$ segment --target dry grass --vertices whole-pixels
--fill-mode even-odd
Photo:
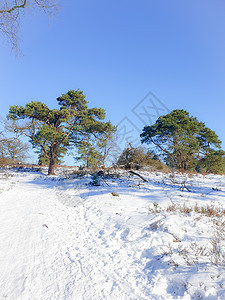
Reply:
[[[193,212],[194,212],[203,216],[210,217],[220,217],[225,216],[225,209],[212,205],[200,206],[196,202],[194,206],[184,204],[177,204],[173,203],[169,205],[165,208],[161,208],[158,204],[154,202],[153,204],[153,208],[149,208],[149,212],[152,213],[158,213],[163,212],[176,213],[189,214]]]
[[[185,247],[181,245],[179,245],[177,250],[179,255],[183,258],[187,265],[192,266],[190,265],[195,265],[198,271],[198,266],[200,262],[205,261],[206,263],[210,263],[217,266],[222,265],[224,265],[225,261],[225,253],[224,249],[225,239],[224,228],[225,230],[224,222],[220,222],[215,225],[215,229],[214,236],[211,238],[209,243],[208,243],[204,246],[200,245],[199,242],[192,242],[187,246]]]
[[[166,247],[169,249],[163,249],[163,254],[170,256],[170,264],[175,267],[182,264],[179,259],[178,256],[182,258],[184,263],[189,267],[196,266],[197,271],[204,266],[214,265],[217,266],[224,266],[225,262],[225,210],[221,207],[213,205],[209,205],[201,206],[196,203],[195,205],[178,204],[172,203],[163,209],[158,206],[160,205],[154,205],[154,213],[162,212],[165,217],[165,213],[171,214],[184,214],[186,215],[192,213],[199,215],[195,218],[195,222],[200,220],[204,217],[208,217],[209,226],[213,231],[212,235],[208,238],[206,237],[198,239],[195,241],[183,241],[176,238],[172,241],[178,243],[178,246],[171,244]],[[150,228],[153,230],[158,230],[159,226],[156,222],[152,223]],[[163,223],[159,224],[163,227]]]

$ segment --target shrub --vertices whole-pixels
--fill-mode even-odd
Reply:
[[[136,169],[136,170],[144,167],[147,166],[153,167],[154,169],[161,170],[165,167],[165,165],[159,161],[158,156],[151,152],[146,150],[144,147],[139,147],[135,148],[130,145],[128,146],[130,147],[125,148],[118,160],[117,163],[120,167],[124,167],[126,169]]]

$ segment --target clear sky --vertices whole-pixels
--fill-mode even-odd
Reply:
[[[225,143],[224,121],[225,117],[225,4],[224,0],[143,0],[139,1],[129,0],[107,1],[99,0],[59,1],[61,8],[55,17],[51,19],[40,13],[26,14],[21,25],[20,35],[21,39],[20,45],[23,55],[16,58],[3,38],[1,38],[0,59],[0,91],[1,111],[0,115],[5,116],[10,105],[18,104],[23,105],[29,101],[42,101],[53,108],[56,104],[56,98],[71,89],[82,89],[86,95],[91,107],[100,107],[105,108],[108,118],[116,125],[126,117],[136,127],[141,130],[143,126],[141,119],[134,112],[134,108],[150,91],[160,100],[162,104],[170,110],[177,109],[185,109],[217,133],[223,142],[223,150]]]

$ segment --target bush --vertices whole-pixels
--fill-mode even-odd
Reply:
[[[96,174],[93,174],[91,179],[93,180],[90,182],[90,185],[95,186],[100,186],[100,180],[99,176],[95,173]]]
[[[150,166],[156,169],[161,170],[165,167],[165,165],[159,161],[158,157],[153,153],[149,151],[145,151],[147,150],[143,147],[141,147],[133,148],[130,144],[130,146],[124,149],[117,162],[117,165],[126,169],[137,169],[135,170],[142,168],[146,166]]]
[[[198,163],[196,169],[196,171],[203,173],[223,174],[225,174],[225,151],[219,150],[217,151],[211,151],[206,157],[201,159]]]

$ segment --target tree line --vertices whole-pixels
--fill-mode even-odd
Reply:
[[[48,164],[48,174],[53,175],[57,164],[61,164],[65,153],[72,153],[76,148],[75,160],[81,163],[85,168],[93,168],[104,167],[108,158],[114,156],[114,161],[121,167],[129,169],[138,169],[144,166],[150,166],[162,170],[165,166],[179,170],[218,173],[225,173],[225,153],[221,148],[221,142],[215,132],[184,110],[174,110],[169,114],[159,117],[155,124],[144,127],[140,136],[142,144],[147,145],[148,149],[144,147],[135,148],[130,144],[118,155],[115,138],[116,134],[116,127],[109,121],[105,122],[105,111],[101,108],[90,108],[82,90],[71,90],[56,99],[58,106],[52,110],[44,103],[36,101],[29,102],[24,106],[15,105],[10,107],[7,118],[12,123],[6,123],[5,130],[15,134],[12,138],[0,133],[0,163],[13,163],[22,159],[29,146],[20,140],[20,136],[26,136],[38,155],[39,164]]]

